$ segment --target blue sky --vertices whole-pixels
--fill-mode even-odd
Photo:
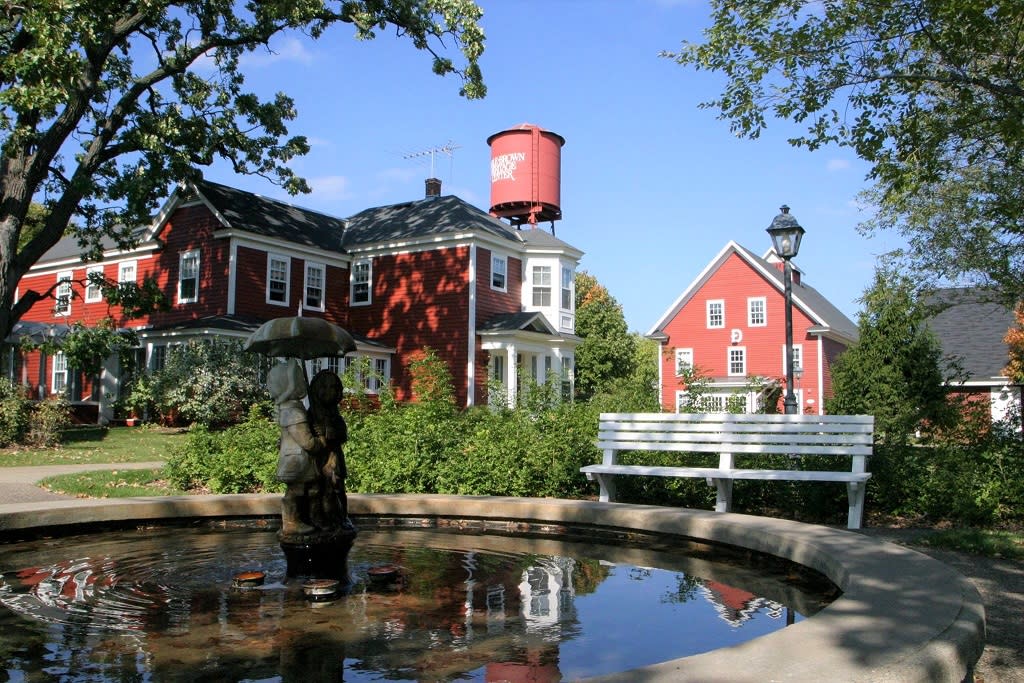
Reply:
[[[486,210],[490,205],[488,136],[521,123],[532,123],[562,135],[562,219],[555,226],[557,236],[586,252],[580,267],[594,275],[620,303],[631,331],[646,332],[730,238],[759,254],[771,245],[765,229],[784,203],[807,231],[796,264],[814,287],[854,320],[878,255],[898,245],[896,236],[862,237],[855,228],[866,216],[855,204],[868,167],[847,149],[808,151],[791,147],[785,139],[795,131],[787,122],[773,122],[759,140],[740,140],[700,102],[719,94],[721,77],[681,67],[657,53],[677,49],[683,39],[698,40],[711,15],[706,3],[691,0],[480,0],[488,45],[481,64],[489,90],[485,101],[468,101],[458,96],[459,80],[432,75],[428,56],[385,30],[373,42],[355,42],[348,26],[337,28],[317,42],[298,34],[279,37],[270,53],[251,54],[243,66],[251,87],[266,96],[281,89],[294,97],[299,114],[289,132],[308,136],[313,151],[292,166],[313,185],[313,194],[292,198],[261,178],[237,177],[223,164],[206,171],[210,179],[343,217],[369,207],[421,198],[430,168],[429,155],[409,156],[449,144],[458,146],[451,156],[436,154],[435,173],[443,182],[443,194],[454,194]]]

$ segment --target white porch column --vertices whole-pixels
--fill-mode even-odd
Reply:
[[[506,349],[507,358],[506,367],[507,374],[506,381],[508,406],[511,407],[515,405],[518,388],[517,350],[515,344],[509,344]]]

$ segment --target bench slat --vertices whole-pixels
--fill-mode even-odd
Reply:
[[[801,470],[720,469],[716,468],[653,466],[631,465],[591,465],[583,467],[581,471],[588,474],[639,475],[669,477],[721,479],[817,481],[848,482],[865,482],[871,477],[871,473],[866,473]]]
[[[698,442],[689,443],[685,442],[599,441],[596,445],[600,450],[686,452],[712,453],[727,452],[750,455],[763,454],[792,454],[804,456],[813,456],[872,455],[871,445],[823,446],[792,444],[781,444],[733,443],[726,441],[716,443]]]

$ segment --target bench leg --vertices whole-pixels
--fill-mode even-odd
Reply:
[[[602,502],[614,502],[616,495],[616,489],[613,475],[603,474],[595,474],[594,476],[597,480],[600,486],[600,495],[599,500]]]
[[[708,485],[716,487],[716,499],[715,512],[729,512],[731,508],[733,484],[733,479],[717,479],[707,478]]]
[[[862,482],[851,482],[847,483],[849,500],[848,529],[860,529],[862,525],[863,512],[866,488],[866,483]]]

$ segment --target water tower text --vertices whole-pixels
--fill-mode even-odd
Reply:
[[[494,157],[491,161],[491,181],[495,182],[499,180],[515,180],[514,174],[517,169],[518,164],[525,161],[526,157],[526,152],[511,152]]]

